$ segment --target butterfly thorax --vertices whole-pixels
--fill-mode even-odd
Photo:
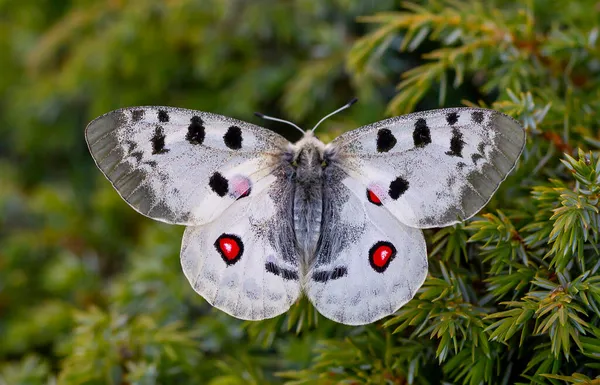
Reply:
[[[305,259],[311,259],[315,252],[321,230],[323,195],[323,181],[324,153],[325,145],[311,133],[307,132],[304,137],[293,146],[293,163],[296,186],[294,200],[294,227],[298,249]]]

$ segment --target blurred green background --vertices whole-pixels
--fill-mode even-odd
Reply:
[[[268,127],[295,141],[300,135],[289,127],[253,117],[255,110],[308,127],[355,96],[360,103],[322,124],[318,134],[326,141],[347,130],[407,111],[500,100],[496,107],[524,121],[536,139],[524,158],[524,166],[490,205],[533,215],[539,210],[530,203],[530,187],[567,175],[556,157],[582,143],[597,146],[598,68],[598,4],[592,1],[570,2],[550,8],[545,1],[450,2],[422,1],[424,9],[390,0],[227,0],[111,1],[0,0],[0,384],[258,384],[283,382],[275,373],[307,369],[297,383],[395,383],[439,383],[442,379],[466,383],[512,383],[521,371],[537,367],[516,364],[515,372],[502,344],[486,355],[495,369],[466,366],[466,373],[440,366],[450,350],[438,348],[426,335],[418,345],[394,337],[379,324],[360,328],[345,327],[322,318],[303,300],[286,315],[268,321],[246,324],[208,306],[190,287],[180,268],[179,249],[183,227],[163,225],[141,216],[124,203],[95,166],[84,142],[83,130],[91,119],[116,108],[139,105],[169,105],[218,113]],[[435,261],[455,262],[459,273],[485,275],[486,267],[469,273],[465,263],[467,232],[460,226],[429,241]],[[548,232],[534,240],[526,252],[542,256],[535,247],[548,247]],[[325,359],[318,342],[327,339],[337,355]],[[443,266],[432,267],[432,274],[455,284]],[[507,300],[512,287],[500,295],[481,293],[486,299]],[[546,131],[538,126],[551,106]],[[481,279],[467,279],[468,284],[483,288]],[[481,382],[467,377],[481,369]],[[408,8],[402,15],[380,13]],[[360,337],[365,345],[354,345],[353,337]],[[514,284],[516,294],[528,286]],[[578,369],[569,362],[568,374]]]

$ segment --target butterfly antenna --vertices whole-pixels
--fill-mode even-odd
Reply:
[[[303,135],[305,133],[300,127],[293,123],[292,122],[281,119],[268,116],[258,112],[255,112],[254,114],[259,117],[266,120],[270,120],[280,122],[285,123],[294,127],[300,131]]]
[[[314,127],[311,131],[314,132],[317,127],[325,120],[333,115],[334,115],[350,107],[358,101],[358,98],[354,98],[340,108],[327,115],[320,120]]]

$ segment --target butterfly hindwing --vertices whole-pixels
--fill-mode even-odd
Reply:
[[[332,166],[324,173],[324,203],[320,242],[307,274],[305,292],[311,301],[321,314],[338,322],[351,325],[360,325],[370,323],[393,313],[412,298],[425,279],[427,272],[426,246],[421,230],[404,225],[383,207],[370,202],[361,183],[348,176],[339,167]]]
[[[250,193],[253,184],[270,173],[277,161],[277,154],[288,145],[287,140],[277,134],[257,126],[219,115],[197,111],[167,107],[134,107],[117,110],[104,115],[91,122],[86,129],[86,139],[90,150],[98,166],[123,198],[137,211],[154,219],[170,223],[196,225],[207,223],[214,219],[242,195]]]
[[[405,224],[420,228],[441,227],[456,223],[474,215],[487,203],[499,185],[515,165],[525,143],[525,132],[517,121],[496,111],[478,108],[452,108],[415,113],[385,120],[341,135],[328,146],[328,151],[335,153],[346,172],[368,188],[369,194]]]
[[[286,311],[296,300],[300,293],[300,268],[294,242],[292,218],[293,186],[282,171],[276,169],[273,174],[261,179],[254,187],[253,194],[236,201],[211,223],[201,226],[187,227],[182,241],[181,260],[183,270],[194,290],[214,306],[238,318],[249,320],[259,320],[273,317]]]

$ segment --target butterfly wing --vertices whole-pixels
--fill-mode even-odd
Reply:
[[[351,131],[340,136],[328,146],[328,150],[339,162],[345,171],[364,185],[366,195],[378,201],[406,225],[420,228],[441,227],[456,223],[475,215],[489,200],[500,184],[515,165],[525,143],[525,132],[517,121],[496,111],[478,108],[451,108],[416,113],[389,119]]]
[[[412,298],[425,279],[427,272],[426,247],[422,231],[405,225],[384,208],[368,201],[364,186],[334,164],[325,170],[323,195],[324,199],[321,235],[316,254],[308,271],[304,290],[311,301],[321,314],[335,321],[350,325],[368,324],[393,313]]]
[[[292,219],[294,187],[283,166],[255,184],[252,194],[235,202],[216,219],[207,225],[186,228],[182,244],[181,259],[183,270],[193,288],[212,305],[235,317],[248,320],[259,320],[273,317],[286,311],[300,295],[300,277]]]
[[[316,308],[324,315],[339,322],[353,325],[370,323],[393,313],[412,298],[425,279],[427,272],[426,246],[420,228],[446,226],[471,217],[485,205],[516,163],[525,143],[525,132],[518,122],[498,112],[476,108],[456,108],[417,113],[386,120],[341,135],[326,148],[325,156],[328,166],[325,174],[323,219],[320,239],[315,257],[309,268],[305,290]]]
[[[293,188],[281,158],[289,144],[284,138],[263,128],[222,116],[196,111],[166,107],[133,107],[110,112],[91,122],[86,129],[86,140],[96,163],[118,192],[134,209],[147,216],[164,222],[188,225],[182,242],[181,259],[183,270],[195,290],[214,306],[238,318],[255,320],[273,317],[287,310],[300,294],[298,258],[295,251],[291,209]]]
[[[249,193],[253,184],[271,173],[278,161],[278,154],[289,145],[283,137],[260,127],[223,116],[197,111],[167,107],[133,107],[110,112],[92,121],[86,128],[86,140],[97,165],[122,197],[138,212],[154,219],[169,223],[189,225],[199,225],[210,222],[242,196]]]

